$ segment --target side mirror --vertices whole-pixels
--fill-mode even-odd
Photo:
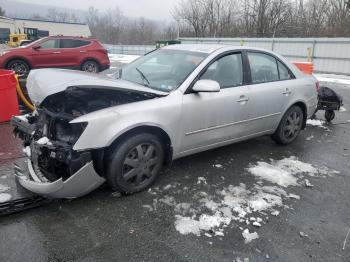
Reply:
[[[40,46],[33,46],[32,49],[37,50],[38,50],[42,47]]]
[[[195,92],[218,92],[220,91],[220,87],[219,83],[213,80],[203,79],[204,80],[200,80],[195,83],[192,89]]]

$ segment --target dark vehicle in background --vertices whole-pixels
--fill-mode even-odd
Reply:
[[[62,68],[75,69],[95,73],[102,71],[110,67],[110,62],[108,56],[107,51],[98,40],[89,38],[77,37],[55,36],[51,36],[49,37],[45,37],[24,46],[18,48],[8,49],[0,52],[0,68],[9,69],[14,71],[21,77],[26,77],[31,69],[44,68]]]
[[[5,44],[9,39],[9,37],[10,33],[11,33],[9,28],[0,28],[0,44]]]

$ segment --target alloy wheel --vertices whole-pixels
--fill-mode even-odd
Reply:
[[[21,77],[27,75],[28,71],[28,69],[26,65],[24,63],[20,62],[16,62],[11,65],[10,70],[15,71],[16,74]]]
[[[93,73],[97,73],[98,71],[98,67],[96,63],[94,62],[86,62],[83,67],[83,71]]]
[[[302,118],[301,114],[297,111],[292,111],[288,117],[287,117],[283,130],[283,134],[287,140],[293,140],[299,133],[301,129],[302,125]]]

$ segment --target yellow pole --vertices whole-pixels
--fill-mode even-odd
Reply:
[[[31,102],[27,100],[27,99],[23,93],[23,92],[18,80],[18,76],[16,74],[16,89],[18,94],[20,98],[23,102],[30,110],[34,111],[35,109],[35,108]]]

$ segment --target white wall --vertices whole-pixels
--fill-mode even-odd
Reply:
[[[13,32],[14,34],[15,30],[14,20],[2,18],[0,18],[0,28],[9,28],[12,34]]]
[[[17,33],[19,28],[21,29],[21,33],[23,33],[24,27],[32,28],[36,28],[40,30],[44,30],[48,31],[51,36],[57,35],[74,36],[80,36],[87,37],[91,36],[91,32],[88,25],[84,24],[76,24],[60,23],[41,21],[36,21],[16,19],[15,22],[15,26]]]

